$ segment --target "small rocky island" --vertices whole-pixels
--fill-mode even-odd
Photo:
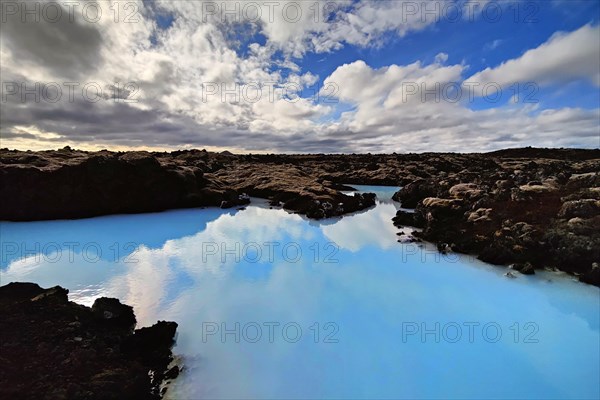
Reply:
[[[108,214],[152,212],[175,208],[210,206],[233,207],[249,204],[249,196],[268,198],[273,205],[317,219],[342,215],[371,207],[376,203],[374,194],[347,195],[341,192],[353,184],[396,185],[403,188],[393,197],[404,207],[416,212],[399,211],[393,222],[399,227],[408,225],[422,228],[417,234],[421,239],[437,243],[441,251],[453,251],[476,255],[485,262],[509,266],[527,275],[544,268],[561,270],[579,276],[582,281],[600,285],[600,150],[520,148],[486,153],[460,154],[456,153],[313,155],[235,155],[229,152],[216,153],[199,150],[164,152],[86,152],[66,148],[55,151],[30,151],[0,150],[0,188],[5,195],[0,210],[0,220],[22,221],[67,218],[81,218]]]
[[[68,301],[66,289],[59,287],[44,289],[33,283],[11,283],[0,288],[0,395],[4,399],[160,399],[165,381],[175,378],[179,372],[179,366],[170,366],[173,360],[171,349],[174,343],[177,326],[175,322],[160,321],[151,327],[134,330],[136,319],[131,307],[122,304],[115,298],[98,298],[91,308]]]

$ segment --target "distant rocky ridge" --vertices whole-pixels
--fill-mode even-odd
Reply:
[[[336,190],[336,185],[307,173],[293,164],[269,162],[269,157],[235,156],[228,152],[214,153],[197,150],[166,153],[130,152],[83,152],[66,148],[56,151],[27,152],[0,150],[0,187],[5,194],[0,211],[0,220],[18,221],[80,218],[111,214],[152,212],[170,209],[208,206],[233,207],[249,204],[249,195],[272,199],[272,203],[313,218],[324,218],[361,210],[375,205],[374,195],[347,196]]]
[[[174,343],[177,323],[161,321],[150,327],[134,330],[136,319],[131,307],[121,304],[117,299],[98,298],[91,309],[67,300],[68,290],[58,287],[44,289],[33,283],[11,283],[0,288],[0,398],[7,399],[157,399],[162,398],[163,384],[179,374],[179,366],[169,366],[173,359],[171,348]]]
[[[600,150],[522,148],[503,150],[485,154],[428,153],[421,154],[283,155],[235,155],[228,152],[213,153],[202,150],[164,152],[84,152],[66,148],[58,151],[30,152],[0,150],[0,185],[3,195],[0,219],[18,221],[63,218],[77,218],[109,214],[159,211],[174,208],[209,206],[234,207],[247,204],[250,196],[269,198],[272,204],[317,219],[346,214],[371,207],[375,202],[373,194],[349,196],[341,193],[347,184],[397,185],[404,187],[394,196],[404,207],[417,209],[415,213],[399,212],[393,222],[398,226],[411,225],[424,228],[419,234],[422,239],[438,243],[440,248],[479,255],[482,260],[503,265],[513,264],[513,268],[528,274],[539,268],[554,268],[578,275],[584,281],[600,286]]]

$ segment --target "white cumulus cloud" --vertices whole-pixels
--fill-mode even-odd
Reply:
[[[527,51],[519,58],[509,60],[494,68],[488,68],[471,76],[467,81],[479,87],[492,83],[504,88],[518,82],[532,82],[540,86],[565,83],[579,79],[587,79],[597,86],[600,86],[600,25],[586,25],[573,32],[559,32],[555,34],[547,41],[538,47]]]

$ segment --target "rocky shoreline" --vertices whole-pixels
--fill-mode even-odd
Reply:
[[[88,217],[107,214],[152,212],[175,208],[218,206],[225,208],[246,205],[250,196],[268,198],[273,205],[317,219],[347,214],[372,207],[376,202],[373,194],[344,195],[345,184],[397,185],[403,188],[394,196],[403,207],[416,209],[414,213],[400,211],[393,221],[399,227],[409,225],[423,228],[418,237],[438,244],[442,251],[449,250],[478,255],[480,259],[494,264],[509,265],[526,274],[541,268],[557,269],[579,276],[582,281],[600,286],[600,150],[521,148],[481,154],[429,153],[420,154],[284,155],[235,155],[228,152],[216,153],[198,150],[168,152],[86,152],[66,148],[56,151],[20,151],[0,150],[0,187],[5,194],[0,212],[0,220],[18,221]]]
[[[0,363],[0,397],[7,399],[19,398],[40,399],[158,399],[162,397],[165,382],[176,377],[180,371],[178,366],[169,367],[173,360],[171,349],[175,338],[177,323],[161,321],[150,327],[134,330],[136,319],[131,307],[121,304],[117,299],[99,298],[91,308],[68,301],[68,290],[58,287],[44,289],[33,283],[11,283],[0,288]]]
[[[600,286],[600,164],[597,151],[547,152],[531,149],[537,153],[535,158],[522,150],[518,152],[496,153],[497,157],[465,164],[462,169],[451,172],[441,170],[430,176],[411,182],[395,194],[394,198],[406,207],[416,208],[414,213],[399,210],[393,222],[398,227],[411,226],[423,229],[413,234],[424,240],[436,243],[441,251],[452,251],[476,255],[483,261],[498,265],[507,265],[524,274],[534,274],[536,269],[560,270],[578,276],[581,281]]]
[[[0,150],[0,188],[11,195],[3,197],[0,220],[19,221],[84,218],[102,215],[153,212],[171,209],[210,206],[229,208],[249,204],[249,196],[268,198],[273,205],[317,219],[336,216],[365,209],[376,204],[373,195],[346,196],[338,190],[340,186],[305,171],[293,163],[271,161],[269,156],[236,156],[229,153],[212,153],[202,150],[180,151],[169,153],[125,152],[85,152],[65,148],[57,151],[28,152]]]

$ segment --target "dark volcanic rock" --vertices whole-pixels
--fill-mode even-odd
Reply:
[[[421,213],[413,213],[401,210],[398,210],[393,220],[394,225],[399,227],[406,226],[421,228],[426,224]]]
[[[102,297],[95,300],[94,304],[92,306],[92,311],[98,319],[106,320],[107,323],[117,328],[132,332],[137,322],[132,307],[120,303],[118,299]]]
[[[184,163],[176,159],[161,160],[157,155],[144,152],[115,153],[104,151],[95,153],[77,152],[35,152],[35,159],[24,163],[22,152],[1,151],[0,186],[3,193],[12,193],[4,198],[0,214],[0,219],[17,221],[65,218],[79,218],[110,214],[151,212],[183,207],[216,206],[223,200],[236,203],[238,194],[211,187],[204,176],[205,165],[201,163]]]
[[[510,267],[515,270],[520,272],[525,275],[532,275],[536,273],[532,264],[528,262],[525,263],[520,263],[514,264]]]
[[[592,199],[581,199],[583,200],[566,201],[562,206],[557,217],[562,218],[569,218],[567,219],[578,217],[586,218],[590,218],[595,216],[600,215],[600,200]]]
[[[169,153],[128,152],[120,153],[106,151],[90,152],[68,150],[33,152],[10,151],[0,149],[0,189],[11,196],[4,196],[0,214],[0,220],[19,221],[70,218],[81,218],[108,214],[152,212],[176,208],[210,206],[229,208],[249,204],[248,195],[267,198],[277,203],[282,202],[285,208],[317,218],[340,215],[368,208],[374,204],[369,198],[343,195],[340,191],[349,188],[338,182],[324,179],[321,173],[310,173],[297,166],[303,158],[272,156],[255,157],[237,156],[230,153],[217,154],[194,150]],[[329,203],[334,207],[321,213],[314,206],[315,201]],[[375,169],[364,173],[378,174]]]
[[[598,286],[600,286],[600,267],[598,263],[594,263],[591,269],[587,272],[580,276],[580,280],[583,282],[591,284]]]
[[[18,398],[39,399],[160,399],[159,389],[169,365],[173,359],[171,352],[177,324],[173,322],[160,322],[151,327],[133,331],[135,320],[131,307],[122,304],[116,299],[101,298],[96,301],[93,309],[68,301],[67,296],[68,291],[60,287],[44,289],[33,283],[12,283],[0,288],[0,363],[0,397],[6,399]],[[168,372],[171,379],[177,374],[172,368]]]
[[[402,207],[409,208],[415,208],[420,201],[428,197],[436,197],[437,193],[437,189],[431,182],[421,179],[410,183],[397,192],[393,196],[393,200],[401,202]]]
[[[416,215],[399,212],[393,220],[398,227],[405,225],[422,226],[424,231],[416,233],[422,239],[441,244],[447,244],[455,251],[476,254],[482,260],[494,264],[509,265],[525,274],[533,274],[535,269],[549,267],[580,275],[582,281],[598,285],[598,270],[594,268],[600,257],[600,151],[569,150],[518,149],[491,153],[487,156],[469,155],[439,156],[453,160],[452,167],[432,168],[424,156],[420,167],[428,172],[429,178],[417,177],[395,196],[399,200],[405,199],[411,204],[416,204]],[[413,158],[412,163],[420,163]]]

